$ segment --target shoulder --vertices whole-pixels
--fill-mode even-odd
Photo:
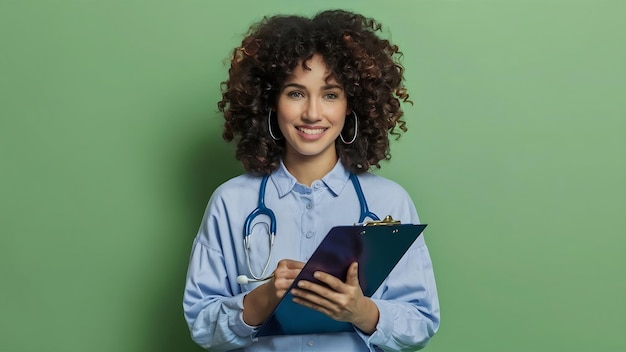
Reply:
[[[230,192],[239,189],[239,188],[248,186],[252,183],[259,183],[262,177],[258,176],[250,175],[252,174],[245,173],[231,178],[224,182],[219,186],[215,189],[214,193],[219,193]]]
[[[215,222],[220,223],[234,219],[245,218],[244,212],[250,212],[258,202],[259,186],[261,178],[248,174],[242,174],[226,181],[217,187],[211,195],[205,210],[203,220],[203,224]]]
[[[401,185],[394,181],[379,175],[369,172],[358,175],[358,178],[363,188],[364,192],[386,194],[389,196],[397,197],[410,198],[407,192]]]
[[[238,203],[246,201],[249,199],[256,199],[258,196],[259,185],[262,177],[256,176],[249,174],[242,174],[226,181],[217,187],[213,192],[211,196],[210,203],[214,204],[219,204]]]

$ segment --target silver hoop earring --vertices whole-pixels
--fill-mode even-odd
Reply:
[[[347,143],[341,133],[340,134],[340,138],[343,143],[347,145],[349,145],[353,143],[356,139],[358,131],[358,119],[357,115],[353,109],[352,113],[354,116],[355,121],[354,126],[354,134],[352,139],[348,142]]]
[[[273,134],[271,124],[271,115],[272,111],[270,108],[268,115],[268,122],[267,120],[268,126],[268,130],[270,135],[273,140],[277,141],[283,138],[284,137],[278,137],[278,138]]]

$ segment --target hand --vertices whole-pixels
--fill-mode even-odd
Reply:
[[[278,264],[273,274],[272,279],[257,287],[245,296],[243,302],[244,307],[243,312],[243,320],[248,324],[252,326],[260,325],[269,315],[284,295],[304,266],[304,263],[297,261],[286,259],[282,259]]]
[[[269,294],[272,299],[277,304],[284,295],[304,266],[305,263],[293,260],[285,259],[279,261],[273,275],[272,279],[265,284]]]
[[[323,272],[315,272],[314,277],[329,286],[328,287],[308,281],[302,280],[298,282],[299,289],[294,289],[291,291],[294,296],[294,302],[321,312],[336,320],[346,322],[350,322],[365,333],[370,334],[375,331],[379,316],[379,312],[377,306],[368,298],[364,296],[359,284],[358,277],[358,263],[356,262],[349,267],[345,283],[333,276]]]

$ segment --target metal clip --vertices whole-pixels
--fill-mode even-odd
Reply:
[[[400,225],[401,223],[402,222],[398,220],[394,220],[390,215],[387,215],[383,220],[369,221],[363,223],[363,226],[381,226]]]

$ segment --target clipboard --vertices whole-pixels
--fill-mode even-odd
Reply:
[[[271,314],[255,333],[254,337],[346,332],[354,331],[352,324],[335,320],[321,313],[295,303],[291,291],[301,279],[318,283],[322,283],[313,277],[314,271],[324,271],[345,281],[349,266],[356,260],[359,264],[359,282],[365,296],[370,297],[375,292],[411,245],[419,236],[427,225],[423,224],[401,224],[388,216],[385,220],[369,222],[362,225],[333,227],[317,248]]]

